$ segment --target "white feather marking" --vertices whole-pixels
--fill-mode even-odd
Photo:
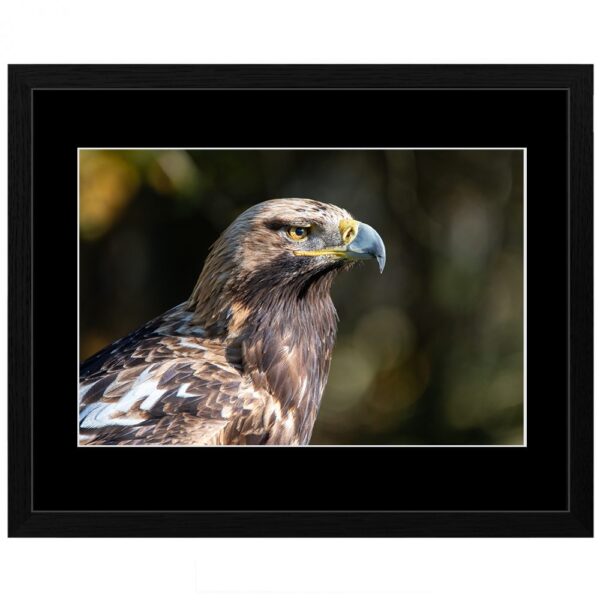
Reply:
[[[142,422],[146,419],[142,417],[131,417],[123,416],[138,400],[145,399],[140,406],[144,411],[150,409],[161,397],[166,391],[158,389],[159,380],[152,377],[152,364],[142,372],[135,381],[129,391],[116,403],[97,402],[83,407],[80,411],[80,427],[85,428],[97,428],[114,425],[134,425]]]
[[[79,386],[79,401],[82,401],[85,396],[87,392],[95,383],[96,382],[91,383],[83,385],[81,383]]]
[[[101,403],[95,403],[94,405],[90,405],[91,409],[81,422],[80,427],[84,429],[92,429],[110,426],[125,426],[136,425],[145,421],[147,419],[140,417],[112,416],[114,413],[114,406]]]
[[[150,410],[162,396],[165,392],[165,390],[162,391],[157,388],[157,381],[155,384],[155,389],[140,405],[141,410]]]
[[[302,384],[298,392],[298,396],[300,401],[302,400],[306,391],[307,385],[307,379],[305,376],[302,380]]]
[[[282,416],[281,407],[280,403],[277,401],[272,401],[271,403],[271,407],[272,411],[275,415],[276,420],[277,422],[281,421]]]
[[[191,394],[187,393],[187,390],[190,384],[191,383],[183,383],[179,388],[177,392],[177,397],[184,398],[189,398],[194,397],[197,395],[195,394]]]
[[[114,412],[114,407],[109,404],[98,402],[84,407],[80,412],[80,427],[84,429],[95,429],[119,424],[117,422],[118,418],[112,416]],[[141,419],[136,422],[141,422]]]
[[[293,430],[294,426],[294,418],[292,412],[289,412],[285,419],[283,421],[283,427],[287,430]]]
[[[144,422],[146,420],[145,418],[123,417],[119,417],[111,419],[111,425],[127,426],[134,425]]]
[[[185,341],[184,339],[180,338],[180,345],[184,347],[202,350],[206,349],[201,345],[194,343]]]
[[[149,365],[138,377],[128,392],[114,405],[115,411],[120,412],[127,412],[137,401],[147,397],[147,401],[152,401],[153,405],[165,392],[158,389],[159,379],[154,379],[151,372],[153,365]]]

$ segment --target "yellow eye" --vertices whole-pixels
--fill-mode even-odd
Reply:
[[[287,233],[290,238],[295,241],[299,241],[303,240],[308,236],[310,227],[293,226],[288,228]]]

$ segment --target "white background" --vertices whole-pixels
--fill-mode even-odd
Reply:
[[[294,4],[283,1],[171,0],[164,2],[55,0],[49,1],[11,0],[0,7],[0,50],[3,63],[198,63],[202,62],[489,63],[594,63],[599,59],[598,22],[591,1],[535,2],[508,0],[491,3],[479,1],[353,1],[303,0]],[[214,540],[6,539],[6,492],[0,493],[0,587],[4,598],[116,599],[133,597],[190,599],[269,598],[394,598],[432,600],[564,598],[600,599],[600,542],[596,540],[527,539],[273,540]],[[6,396],[6,293],[0,293],[2,338],[0,350],[2,404]],[[6,209],[0,210],[2,282],[6,280]],[[2,72],[0,139],[6,140],[6,70]],[[0,143],[0,189],[6,190],[6,143]],[[312,482],[309,473],[301,473],[298,485],[312,486],[319,495],[318,482]],[[0,460],[0,486],[6,487],[6,459]],[[0,409],[2,433],[6,440],[6,406]],[[58,397],[61,391],[50,389],[49,399]],[[61,324],[56,322],[56,335],[61,335]]]

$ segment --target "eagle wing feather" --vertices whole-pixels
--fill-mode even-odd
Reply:
[[[222,343],[187,334],[186,329],[177,334],[169,324],[185,322],[186,315],[180,306],[95,355],[82,365],[79,394],[80,444],[85,445],[98,443],[123,445],[148,444],[206,445],[230,443],[256,443],[265,435],[264,408],[272,399],[266,391],[257,391],[249,379],[233,361]]]

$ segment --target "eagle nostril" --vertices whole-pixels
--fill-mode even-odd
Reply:
[[[358,227],[356,222],[352,219],[343,219],[340,223],[340,231],[342,236],[342,240],[345,245],[349,245],[356,236],[358,232]]]

